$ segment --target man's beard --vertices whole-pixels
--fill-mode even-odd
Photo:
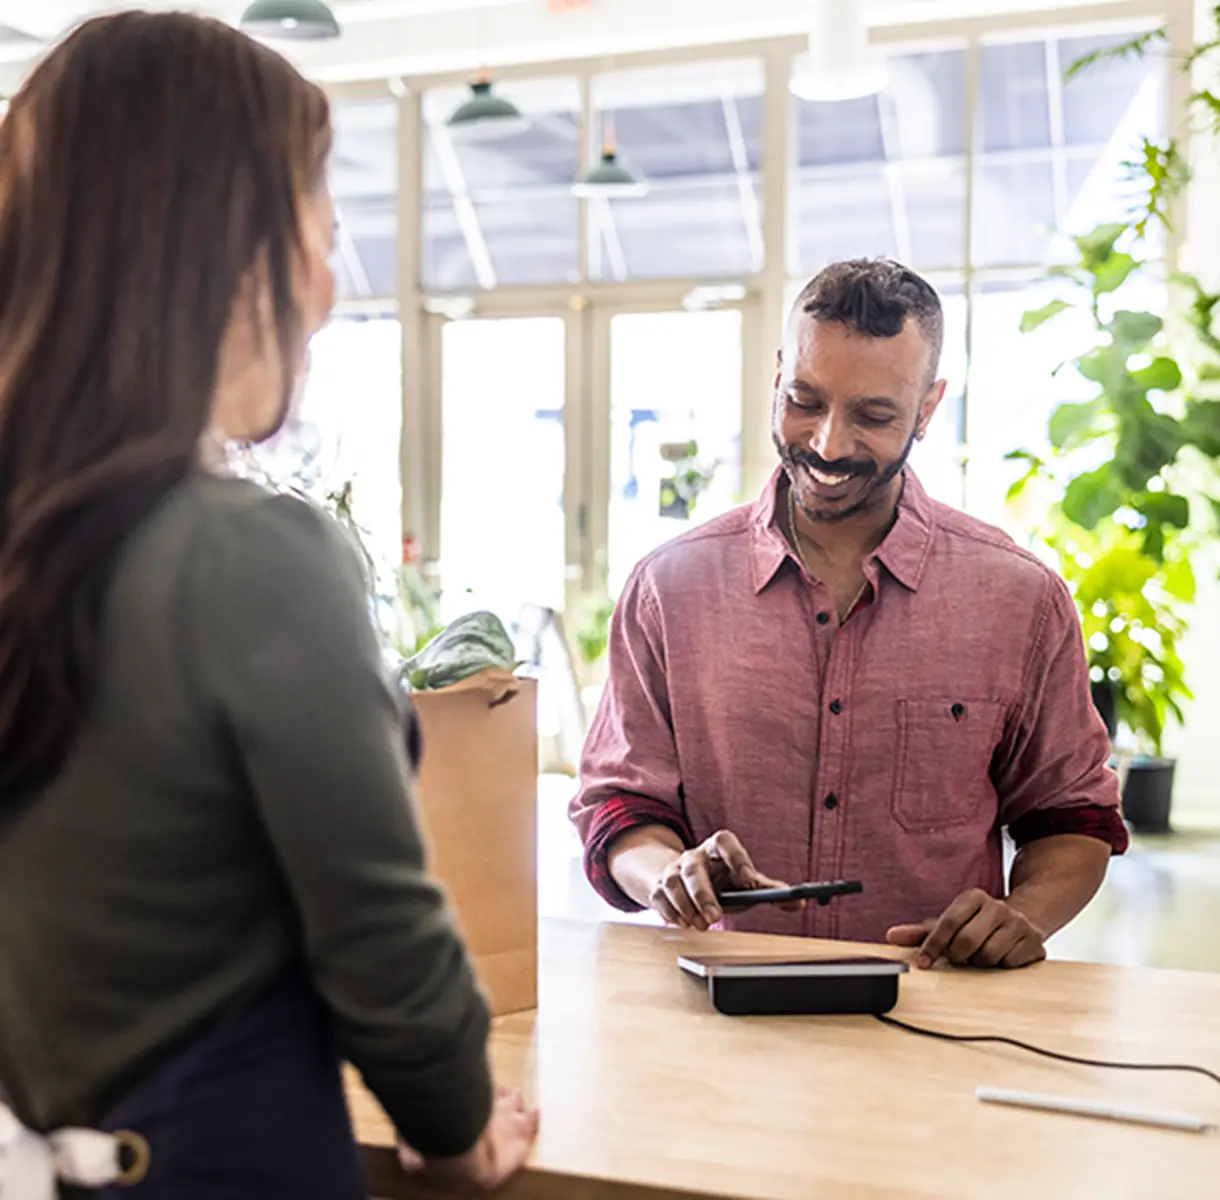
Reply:
[[[773,431],[773,441],[790,482],[797,505],[809,520],[822,523],[839,522],[855,517],[875,506],[885,495],[889,487],[904,469],[915,444],[918,425],[913,428],[901,455],[880,472],[874,463],[843,460],[828,462],[815,453],[784,445],[777,432]],[[843,509],[808,509],[801,503],[798,476],[800,468],[810,468],[829,475],[847,475],[870,480],[855,502]]]

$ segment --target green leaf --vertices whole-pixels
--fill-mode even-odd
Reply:
[[[1075,366],[1080,375],[1086,379],[1105,386],[1113,371],[1125,369],[1125,356],[1120,354],[1110,347],[1106,347],[1077,359]]]
[[[1044,465],[1042,459],[1030,451],[1023,449],[1016,449],[1006,453],[1004,456],[1005,461],[1023,461],[1028,463],[1032,466],[1038,468]]]
[[[1220,117],[1220,98],[1211,89],[1200,89],[1193,93],[1190,98],[1191,103],[1208,110],[1213,119]]]
[[[1167,492],[1148,492],[1139,498],[1134,506],[1148,521],[1181,529],[1188,527],[1190,516],[1190,504],[1186,498]]]
[[[1115,478],[1110,466],[1106,465],[1073,479],[1066,489],[1062,504],[1063,512],[1070,520],[1087,529],[1093,529],[1102,519],[1111,515],[1123,503],[1123,490]]]
[[[1189,165],[1176,139],[1170,139],[1163,145],[1145,137],[1141,140],[1140,159],[1133,161],[1126,161],[1122,164],[1127,180],[1145,193],[1142,203],[1137,207],[1133,227],[1138,237],[1144,238],[1150,225],[1155,221],[1168,230],[1173,229],[1172,210],[1173,204],[1191,178]]]
[[[1062,449],[1071,441],[1088,432],[1092,423],[1100,413],[1101,397],[1087,403],[1067,403],[1059,405],[1051,415],[1049,423],[1049,435],[1052,445],[1057,449]]]
[[[1094,274],[1093,291],[1096,296],[1115,292],[1123,285],[1140,264],[1130,254],[1117,252],[1098,265]]]
[[[1100,47],[1074,60],[1067,69],[1064,76],[1065,82],[1070,82],[1081,74],[1103,62],[1145,57],[1152,47],[1168,38],[1167,28],[1161,27],[1140,34],[1122,43]]]
[[[1130,227],[1125,223],[1116,222],[1099,225],[1089,232],[1074,239],[1082,259],[1090,270],[1095,269],[1097,265],[1106,261],[1113,254],[1116,243]]]
[[[1132,376],[1145,392],[1153,390],[1168,392],[1175,391],[1182,384],[1182,372],[1176,361],[1169,357],[1161,356],[1154,359],[1148,366],[1131,372]]]
[[[512,670],[515,665],[515,648],[503,625],[495,615],[488,612],[476,612],[457,619],[407,662],[404,668],[412,691],[441,690],[489,668]]]
[[[1185,57],[1182,66],[1182,71],[1188,71],[1202,59],[1207,57],[1220,48],[1220,40],[1209,40],[1195,46],[1193,50]],[[1215,24],[1220,18],[1220,5],[1212,4],[1211,21]]]
[[[1132,353],[1147,346],[1163,329],[1163,320],[1152,313],[1121,310],[1115,313],[1109,328],[1115,343],[1127,348]]]
[[[1161,573],[1161,579],[1168,594],[1185,603],[1189,604],[1194,602],[1197,586],[1195,574],[1188,558],[1183,557],[1165,564]]]
[[[1150,524],[1143,530],[1142,552],[1158,564],[1163,563],[1165,547],[1165,535],[1163,527],[1158,524]]]
[[[1060,299],[1055,299],[1038,309],[1028,311],[1022,315],[1020,328],[1022,333],[1030,333],[1071,307],[1069,303]]]
[[[1174,461],[1187,439],[1185,427],[1171,416],[1153,411],[1145,399],[1121,421],[1114,453],[1114,467],[1123,483],[1132,490],[1142,491],[1150,479],[1159,474]]]
[[[1184,424],[1187,437],[1192,444],[1205,454],[1213,458],[1220,458],[1220,400],[1188,400]]]

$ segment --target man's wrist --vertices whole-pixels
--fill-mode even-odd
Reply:
[[[611,878],[630,899],[643,906],[648,907],[650,894],[656,879],[686,850],[681,839],[673,830],[661,824],[648,824],[632,828],[617,836],[609,845],[606,852],[606,865]]]
[[[1018,886],[1006,898],[1007,905],[1022,916],[1038,933],[1044,942],[1061,926],[1055,922],[1053,910],[1062,906],[1054,903],[1049,897],[1038,895],[1039,889]]]

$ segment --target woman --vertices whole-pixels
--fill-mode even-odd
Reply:
[[[129,13],[86,23],[37,68],[0,125],[0,1092],[0,1195],[33,1198],[57,1148],[61,1183],[137,1183],[101,1193],[159,1200],[353,1200],[364,1193],[337,1067],[340,1055],[356,1065],[415,1153],[403,1153],[442,1184],[473,1191],[496,1188],[525,1160],[537,1123],[516,1095],[493,1096],[486,1056],[488,1012],[439,891],[427,875],[410,797],[398,706],[383,677],[355,556],[323,515],[214,471],[224,442],[265,440],[283,423],[310,341],[332,309],[333,210],[324,179],[331,134],[326,99],[279,57],[220,23],[185,16]],[[123,1132],[117,1138],[81,1132],[43,1139],[66,1127]]]

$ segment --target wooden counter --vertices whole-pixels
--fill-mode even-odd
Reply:
[[[1220,1123],[1220,1087],[1201,1077],[1101,1071],[1041,1060],[1012,1049],[944,1044],[886,1028],[870,1018],[726,1018],[712,1011],[704,986],[681,973],[674,962],[680,951],[748,946],[751,953],[842,955],[843,944],[549,921],[542,923],[540,1011],[499,1019],[493,1041],[495,1067],[502,1082],[521,1086],[542,1112],[542,1132],[530,1169],[504,1194],[517,1200],[596,1200],[698,1196],[776,1200],[1024,1197],[1183,1200],[1220,1196],[1220,1138],[984,1106],[973,1098],[978,1084],[1028,1089],[1190,1112]],[[1054,962],[1011,974],[941,970],[905,976],[895,1016],[955,1033],[1002,1033],[1088,1057],[1187,1062],[1220,1069],[1220,976]],[[368,1162],[373,1196],[395,1199],[429,1194],[399,1174],[391,1153],[392,1129],[369,1095],[353,1080],[350,1091],[354,1122]]]

